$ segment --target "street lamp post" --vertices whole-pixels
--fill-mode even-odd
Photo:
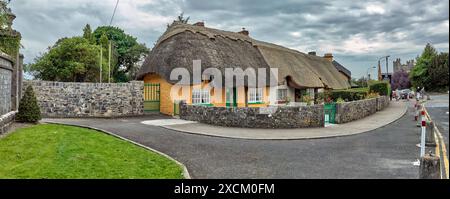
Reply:
[[[370,70],[373,69],[377,68],[374,66],[373,67],[369,67],[367,71],[367,74],[368,78],[366,82],[367,82],[367,87],[369,87],[370,74]]]

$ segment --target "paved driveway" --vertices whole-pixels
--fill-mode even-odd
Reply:
[[[114,120],[100,119],[52,120],[69,124],[86,125],[106,130],[163,152],[185,164],[193,178],[418,178],[418,167],[411,165],[417,159],[419,150],[415,145],[419,142],[419,129],[415,127],[412,112],[408,112],[403,118],[387,126],[367,133],[346,137],[311,140],[288,140],[284,141],[264,140],[247,140],[212,137],[182,133],[158,127],[141,124],[141,121],[160,117],[144,118],[120,119]]]

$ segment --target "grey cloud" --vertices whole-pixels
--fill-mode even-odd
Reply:
[[[448,31],[436,30],[435,34],[430,34],[429,30],[433,31],[441,24],[449,19],[448,1],[436,0],[411,0],[399,2],[391,0],[367,1],[289,0],[282,1],[262,0],[231,0],[227,1],[197,0],[170,0],[150,1],[144,4],[142,0],[134,0],[141,3],[136,12],[149,13],[155,16],[170,17],[174,18],[182,11],[191,18],[191,22],[204,20],[207,26],[219,28],[231,31],[238,31],[243,27],[249,29],[253,38],[280,44],[303,51],[315,50],[323,54],[328,49],[321,49],[323,44],[328,44],[340,50],[332,52],[337,60],[350,69],[356,77],[364,75],[369,66],[376,64],[377,58],[387,54],[393,57],[399,57],[403,60],[415,58],[420,52],[427,42],[444,47],[440,51],[448,51]],[[22,1],[18,0],[11,4],[18,17],[15,26],[24,36],[29,43],[25,43],[25,47],[31,46],[25,50],[28,63],[35,56],[60,37],[80,34],[84,24],[89,23],[94,27],[107,23],[112,12],[114,1],[106,1],[102,4],[83,0],[78,3],[73,3],[69,6],[60,5],[56,0],[44,5],[35,4],[36,0],[30,0]],[[127,20],[135,20],[127,16],[117,15],[116,22],[151,48],[165,29],[165,25],[158,26],[128,27]],[[381,39],[382,43],[369,52],[357,51],[350,53],[341,50],[348,41],[358,34],[364,40],[372,42],[378,42],[373,39]],[[368,4],[380,6],[386,11],[382,14],[370,14],[365,11]],[[299,38],[291,35],[292,31],[300,33]],[[345,46],[351,48],[357,48],[359,44]],[[132,16],[137,13],[120,13]],[[382,34],[384,38],[377,38]]]

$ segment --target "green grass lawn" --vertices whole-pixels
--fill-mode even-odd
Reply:
[[[0,139],[0,179],[119,179],[178,179],[183,178],[182,173],[182,169],[179,165],[165,157],[127,142],[94,130],[61,125],[45,124],[41,124],[32,127],[20,129],[3,138]]]

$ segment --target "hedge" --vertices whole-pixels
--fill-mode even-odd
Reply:
[[[334,100],[338,100],[336,99],[341,98],[346,101],[355,101],[365,99],[366,95],[368,94],[368,90],[366,89],[348,89],[346,90],[335,90],[331,92],[331,98]]]
[[[372,93],[377,93],[382,96],[388,96],[390,92],[390,86],[388,82],[379,82],[377,83],[371,84],[369,87],[369,92]]]
[[[336,90],[330,91],[318,94],[317,98],[326,102],[328,102],[327,99],[329,100],[336,101],[340,98],[344,100],[345,101],[352,101],[363,100],[367,96],[369,92],[368,88],[354,88],[356,89]]]

